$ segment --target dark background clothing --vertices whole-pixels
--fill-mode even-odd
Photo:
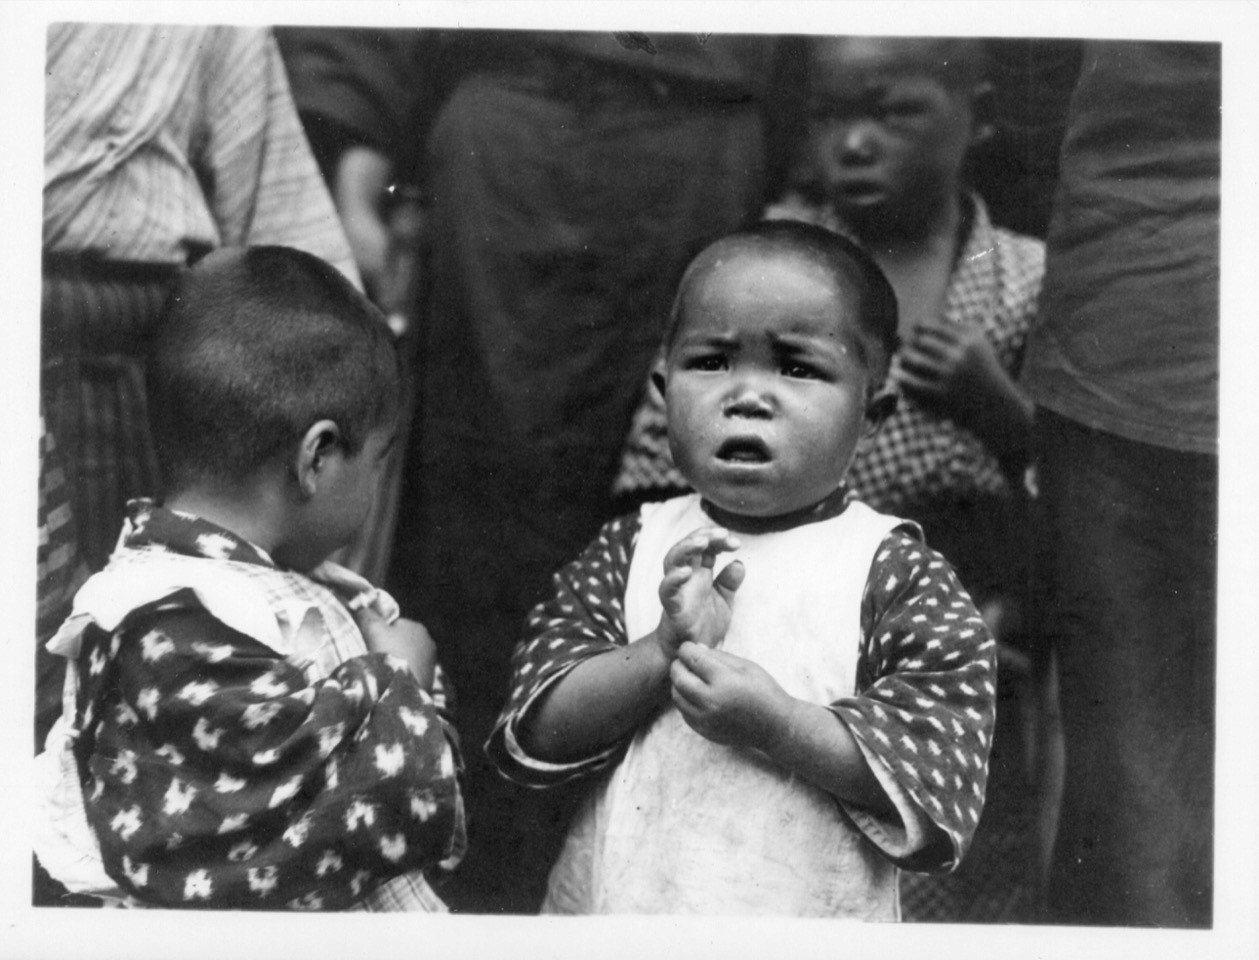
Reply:
[[[1215,724],[1217,458],[1129,441],[1041,410],[1036,433],[1041,498],[1035,531],[1035,591],[1041,615],[1034,620],[1058,656],[1066,758],[1063,798],[1049,888],[1049,919],[1062,923],[1202,927],[1211,925]]]
[[[425,206],[421,300],[416,308],[418,399],[388,585],[409,613],[426,622],[440,646],[459,698],[458,723],[468,752],[470,854],[444,894],[456,910],[533,912],[575,801],[561,791],[541,797],[504,782],[479,751],[507,692],[509,653],[551,573],[574,555],[619,508],[608,495],[621,447],[682,268],[703,245],[754,217],[784,184],[801,115],[791,44],[784,38],[712,35],[288,28],[276,31],[315,157],[331,180],[343,150],[363,144],[390,158],[396,178]],[[981,190],[994,198],[994,220],[1042,233],[1077,45],[1072,41],[1002,41],[993,118],[999,132],[974,165]]]
[[[1048,226],[1058,174],[1060,146],[1065,132],[1068,106],[1080,66],[1082,42],[1075,39],[988,38],[984,42],[987,76],[992,88],[988,98],[977,105],[979,117],[992,123],[993,137],[971,149],[964,173],[966,181],[981,193],[996,223],[1015,232],[1043,238]]]
[[[1039,322],[1029,338],[1023,381],[1038,406],[1034,449],[1040,490],[1033,531],[1033,618],[1043,650],[1058,656],[1066,761],[1061,817],[1048,891],[1050,918],[1065,923],[1206,927],[1211,925],[1218,479],[1219,245],[1220,48],[1217,44],[1117,43],[1088,44],[1063,147],[1061,180],[1048,238],[1047,272]]]
[[[1076,421],[1130,439],[1184,451],[1215,453],[1218,427],[1220,87],[1220,46],[1213,44],[1113,43],[1089,45],[1072,107],[1072,121],[1063,145],[1062,175],[1051,229],[1041,313],[1046,320],[1025,357],[1024,382],[1039,404]]]
[[[604,520],[620,448],[682,268],[693,254],[758,211],[765,195],[765,127],[762,101],[770,70],[773,42],[759,38],[664,35],[647,38],[655,53],[605,34],[354,31],[339,39],[319,31],[305,50],[303,33],[281,34],[300,111],[315,118],[312,137],[332,129],[337,135],[315,150],[329,168],[337,150],[357,141],[384,151],[427,199],[426,299],[419,314],[418,412],[409,455],[389,586],[408,612],[427,623],[451,668],[462,738],[469,746],[468,780],[470,856],[444,893],[454,909],[534,912],[573,804],[565,795],[540,799],[501,781],[477,749],[486,739],[507,691],[509,652],[551,572],[580,550]]]

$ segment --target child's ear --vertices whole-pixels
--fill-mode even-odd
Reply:
[[[293,461],[293,474],[304,499],[308,499],[316,493],[326,471],[329,454],[340,448],[342,437],[339,428],[334,421],[323,419],[312,424],[300,439]]]
[[[889,417],[895,412],[898,400],[896,392],[892,389],[885,387],[872,394],[867,403],[865,414],[865,427],[862,436],[867,438],[875,435]]]
[[[665,374],[666,366],[663,358],[658,358],[651,368],[650,375],[650,382],[659,394],[662,400],[665,396],[666,378]]]
[[[974,85],[971,94],[972,127],[971,144],[972,148],[984,144],[995,135],[994,113],[995,107],[994,101],[995,93],[993,85],[985,80]]]

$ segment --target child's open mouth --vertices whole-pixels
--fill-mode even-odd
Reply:
[[[732,463],[756,464],[769,462],[771,458],[768,446],[760,439],[755,437],[730,438],[721,444],[717,452],[718,459]]]

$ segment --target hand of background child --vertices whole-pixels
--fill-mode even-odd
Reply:
[[[766,671],[754,662],[720,650],[708,649],[693,643],[683,643],[671,667],[672,698],[688,725],[710,741],[731,746],[769,751],[777,740],[781,740],[789,718],[792,699]]]
[[[363,635],[370,652],[395,655],[408,663],[424,691],[431,691],[435,666],[437,661],[437,652],[435,644],[425,627],[417,621],[401,618],[390,624],[371,607],[354,611],[355,620]]]
[[[969,420],[977,410],[1003,389],[1008,378],[989,340],[978,327],[942,321],[929,321],[920,324],[913,329],[901,349],[902,385],[906,394],[925,406],[936,409],[961,422]]]
[[[663,609],[657,633],[662,649],[671,660],[682,644],[689,641],[711,648],[720,642],[729,626],[733,596],[745,577],[743,564],[736,559],[714,576],[716,554],[737,549],[740,543],[728,531],[714,527],[705,527],[697,530],[673,546],[665,556],[664,575],[658,590]]]
[[[924,323],[914,328],[900,351],[902,386],[907,395],[927,408],[949,417],[973,433],[994,453],[1013,482],[1018,482],[1026,465],[1034,407],[1030,399],[1003,368],[990,342],[979,328],[937,321]]]

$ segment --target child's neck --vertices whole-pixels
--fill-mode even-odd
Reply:
[[[900,318],[899,331],[903,336],[920,323],[938,317],[943,311],[952,274],[965,239],[964,234],[968,225],[960,194],[955,194],[920,229],[892,233],[866,241],[876,261],[886,274],[897,296]]]
[[[823,499],[807,507],[776,516],[762,517],[743,515],[726,510],[706,500],[702,501],[704,510],[717,524],[738,533],[753,534],[779,532],[830,519],[842,513],[847,503],[847,488],[842,484]]]
[[[206,487],[190,487],[168,497],[163,504],[165,508],[191,514],[219,526],[271,555],[274,550],[277,540],[266,495],[248,495]]]
[[[941,251],[953,251],[956,247],[957,239],[963,216],[963,209],[960,195],[955,195],[941,203],[931,216],[910,224],[906,224],[904,228],[871,238],[870,247],[896,260],[921,259],[928,256],[939,256]]]

